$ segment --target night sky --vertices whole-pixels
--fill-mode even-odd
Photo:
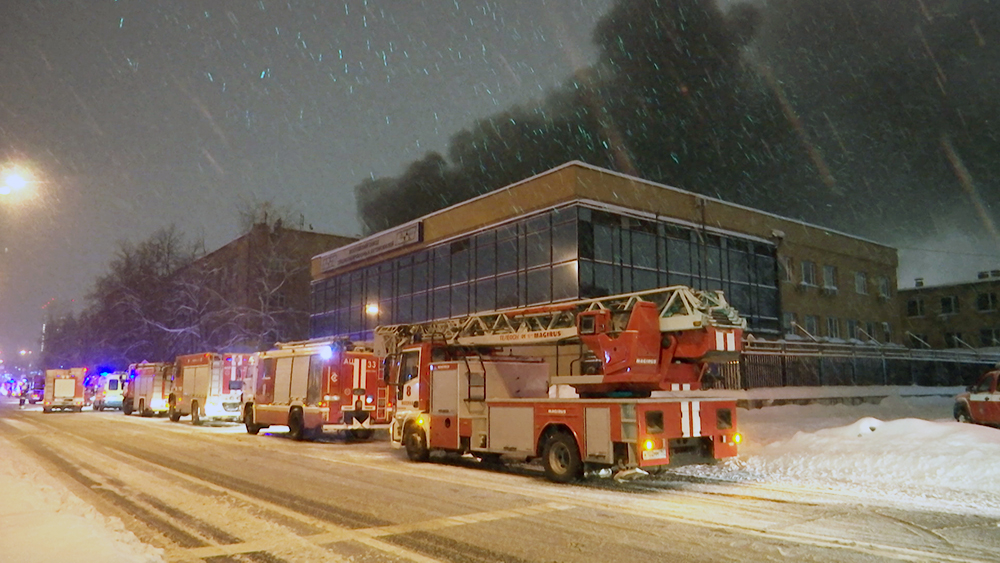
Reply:
[[[8,359],[20,348],[36,350],[45,314],[76,308],[112,257],[120,240],[136,242],[173,223],[190,239],[203,239],[209,251],[239,235],[238,209],[266,200],[301,214],[305,228],[345,235],[360,235],[352,189],[364,178],[398,174],[404,165],[431,151],[445,151],[450,137],[475,119],[537,98],[594,59],[591,31],[612,0],[425,0],[271,1],[231,0],[7,0],[0,19],[0,167],[27,170],[33,179],[26,192],[0,201],[0,351]]]

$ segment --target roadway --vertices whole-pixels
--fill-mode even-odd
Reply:
[[[164,549],[167,561],[207,561],[308,562],[331,561],[505,562],[678,561],[1000,561],[1000,536],[995,519],[886,505],[809,490],[673,480],[624,482],[596,479],[573,485],[550,484],[531,466],[484,468],[466,457],[416,465],[382,440],[354,444],[334,434],[312,443],[288,440],[278,426],[251,437],[233,423],[201,426],[111,412],[43,413],[36,407],[19,411],[16,402],[0,402],[0,435],[34,455],[50,473],[102,513],[120,518],[142,541]]]

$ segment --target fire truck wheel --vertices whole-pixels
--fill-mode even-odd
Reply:
[[[127,402],[123,402],[122,411],[123,409],[123,414],[127,415],[131,415],[133,411],[133,406],[131,401],[125,401]]]
[[[52,408],[48,407],[43,407],[43,413],[50,413],[52,412]]]
[[[573,481],[579,478],[582,472],[582,462],[577,445],[573,437],[563,432],[559,432],[550,436],[545,445],[543,452],[543,460],[546,477],[555,482],[565,483]]]
[[[300,442],[305,436],[305,430],[302,412],[301,410],[295,409],[290,412],[288,421],[289,433],[289,437]]]
[[[252,406],[248,405],[245,410],[244,417],[244,424],[245,424],[247,433],[251,435],[257,435],[262,428],[262,426],[255,424],[253,410]]]
[[[350,437],[354,440],[362,441],[366,441],[371,439],[374,433],[374,430],[369,428],[356,428],[349,430]]]
[[[177,422],[180,420],[181,416],[180,412],[176,408],[175,404],[171,403],[168,408],[168,417],[171,422]]]
[[[191,405],[191,417],[192,425],[200,425],[202,422],[200,416],[200,405],[194,400]]]
[[[426,435],[423,430],[415,424],[411,424],[406,429],[404,435],[404,442],[407,455],[410,461],[421,462],[429,460],[429,450],[427,446]]]
[[[963,404],[959,403],[954,406],[954,417],[958,422],[967,423],[972,423],[973,421],[970,414],[968,408]]]

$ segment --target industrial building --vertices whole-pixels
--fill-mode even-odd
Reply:
[[[545,304],[676,285],[724,291],[729,301],[747,318],[751,334],[760,339],[797,338],[815,340],[899,343],[895,298],[897,260],[896,249],[857,237],[577,162],[570,162],[549,171],[313,257],[311,335],[369,339],[375,326],[457,317],[476,312]]]

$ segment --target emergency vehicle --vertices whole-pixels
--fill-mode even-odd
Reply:
[[[1000,427],[1000,363],[995,369],[982,375],[977,383],[967,388],[966,392],[958,395],[954,406],[954,416],[957,421],[962,422],[973,423]]]
[[[548,478],[561,483],[576,480],[587,470],[610,469],[617,477],[653,471],[684,458],[710,460],[736,456],[740,436],[737,431],[735,400],[715,397],[699,388],[709,363],[738,361],[746,322],[719,292],[697,291],[680,285],[657,290],[417,324],[376,328],[375,353],[385,357],[386,377],[397,391],[390,435],[395,445],[404,447],[410,460],[425,461],[433,450],[465,454],[496,462],[501,456],[525,461],[540,458]]]
[[[256,354],[231,354],[204,353],[178,356],[175,363],[176,372],[168,399],[168,413],[171,421],[176,422],[183,416],[190,416],[193,424],[199,424],[204,420],[241,420],[241,402],[244,381],[248,378],[249,373],[255,366]]]
[[[69,369],[59,369],[45,370],[45,383],[43,397],[43,412],[50,413],[55,409],[64,410],[82,411],[85,399],[84,381],[87,368],[71,368]]]
[[[143,416],[161,415],[167,413],[169,408],[168,400],[174,368],[172,363],[143,363],[131,364],[128,369],[129,381],[124,395],[122,408],[125,415],[129,415],[136,412]]]
[[[327,339],[276,344],[276,349],[260,353],[253,393],[246,393],[243,415],[248,434],[255,434],[271,425],[288,426],[290,436],[298,440],[313,437],[326,430],[348,431],[354,439],[369,439],[377,428],[388,429],[391,412],[388,387],[382,379],[377,360],[371,349],[346,342]]]
[[[122,409],[124,388],[127,382],[127,373],[121,372],[112,373],[102,374],[94,394],[93,401],[93,410],[102,411],[105,409]]]

